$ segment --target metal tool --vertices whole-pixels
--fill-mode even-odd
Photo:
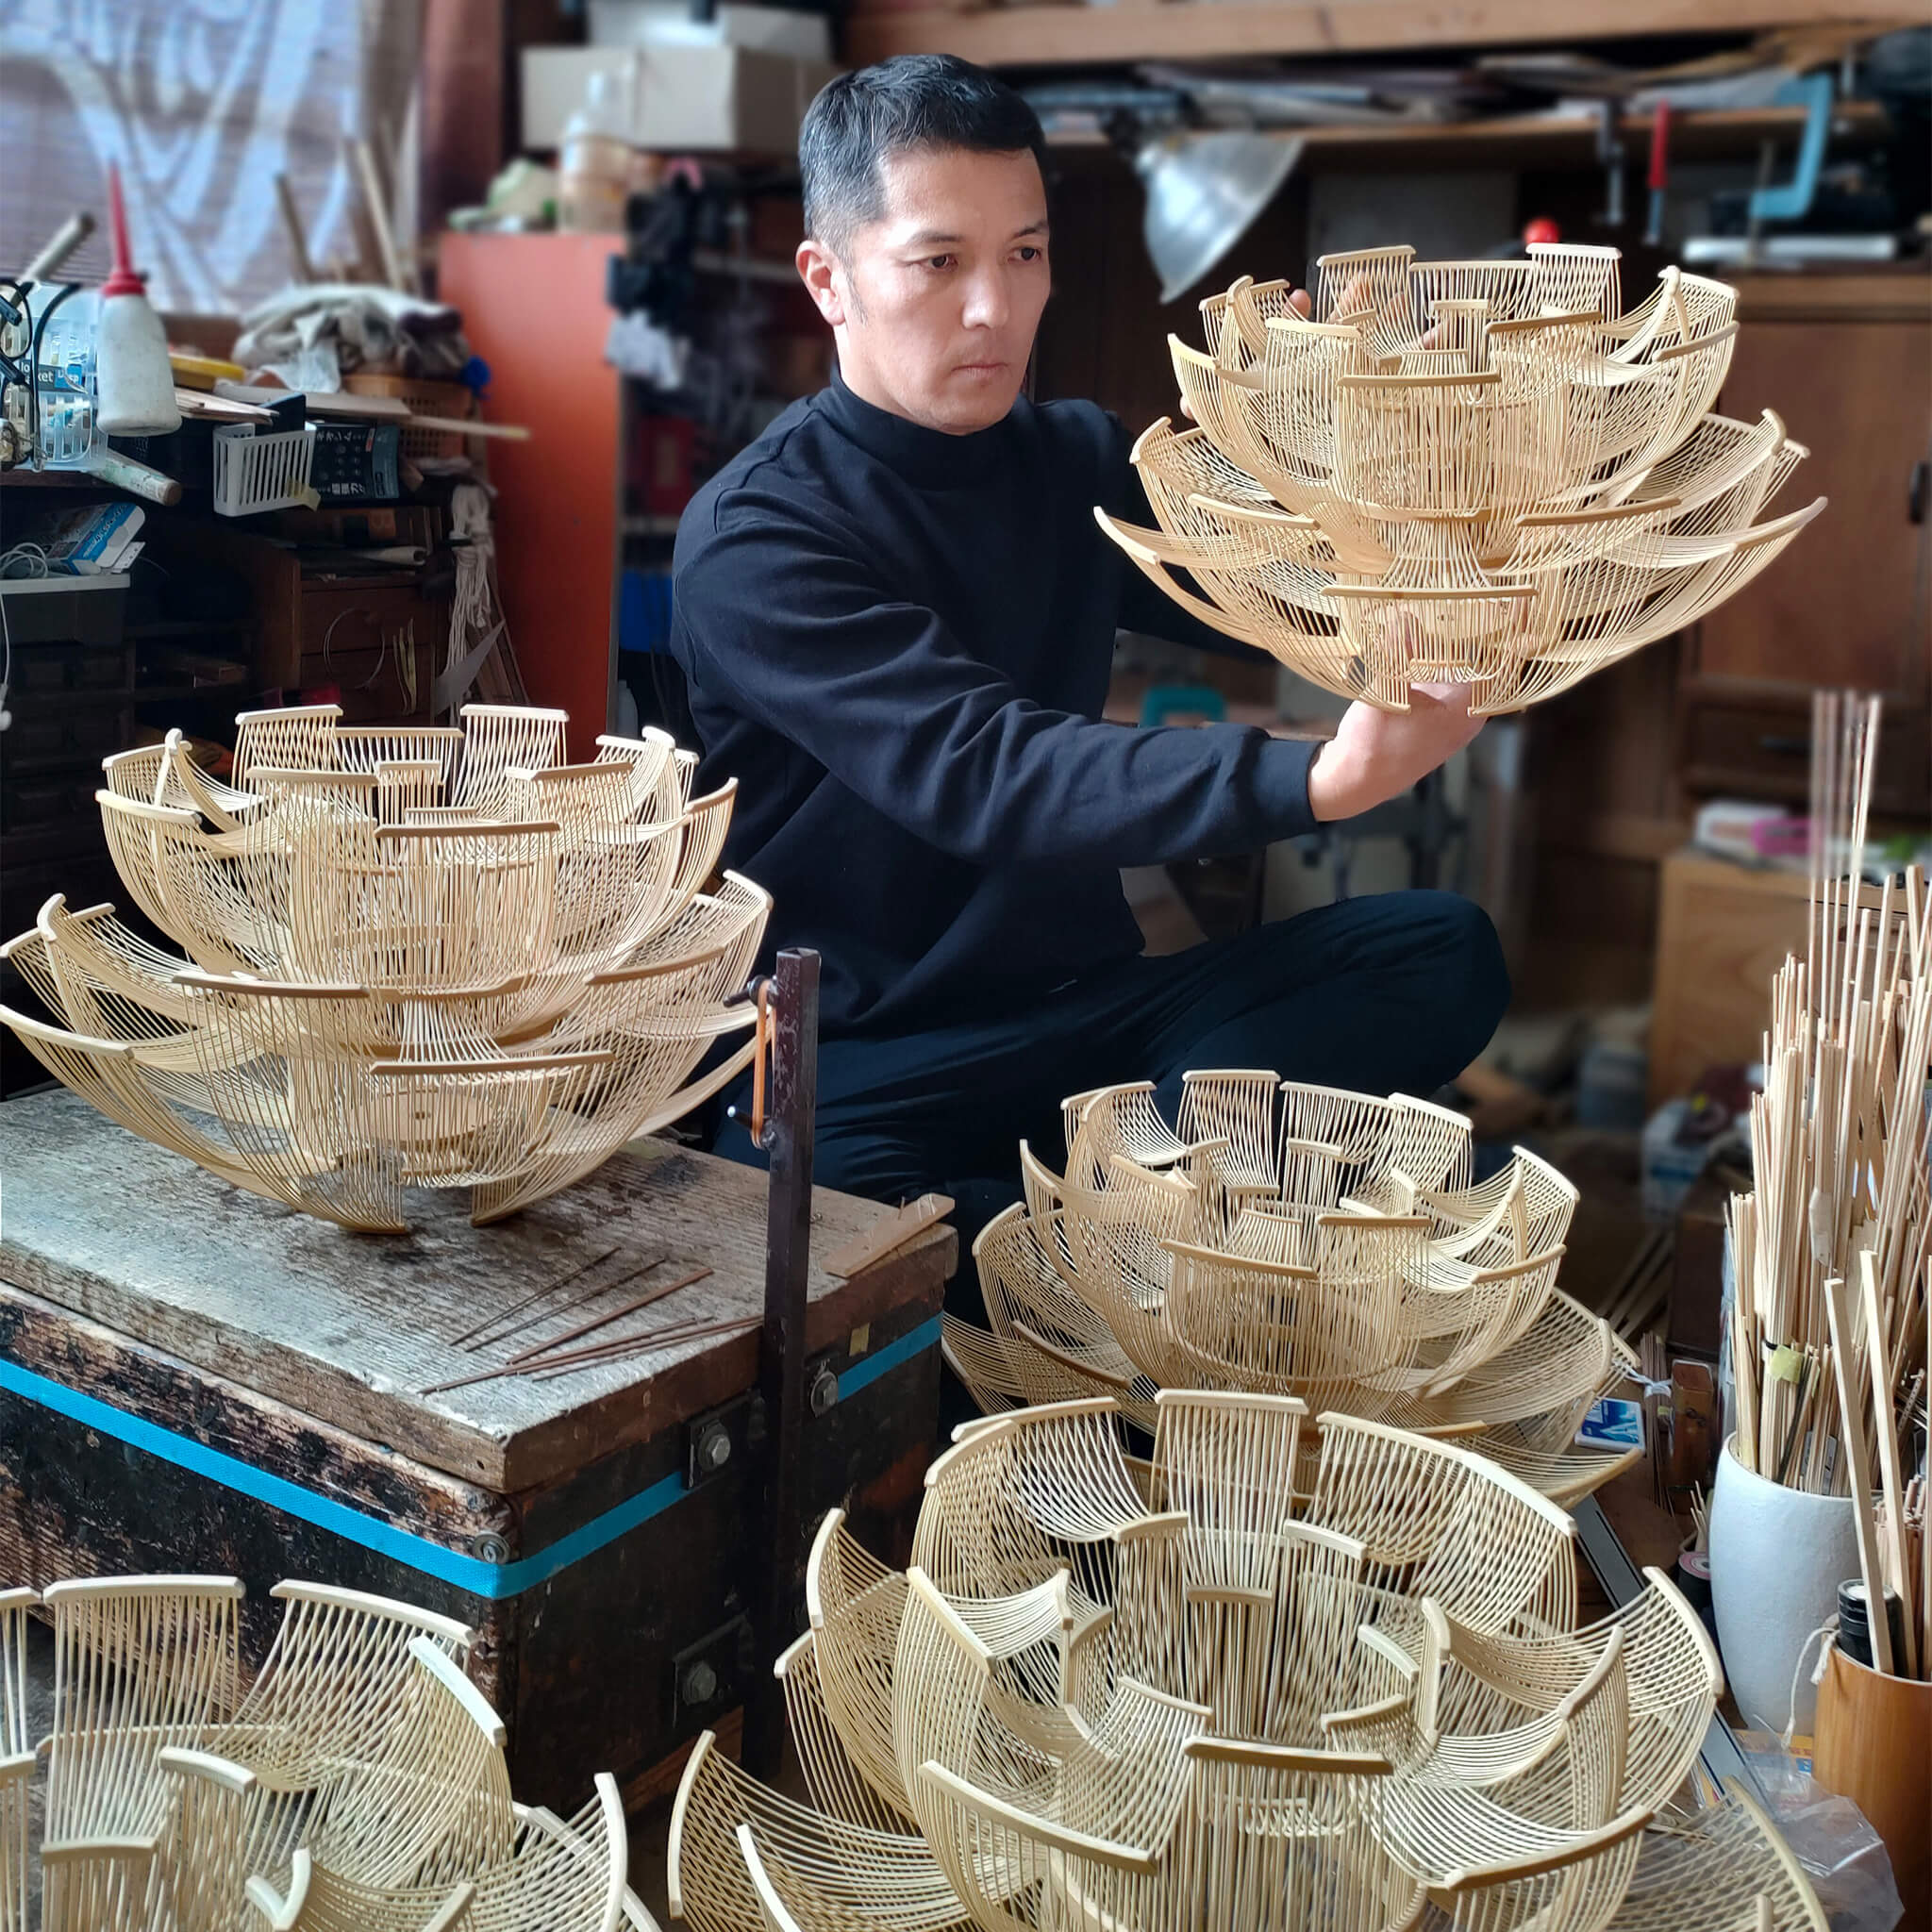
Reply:
[[[1656,106],[1652,132],[1648,175],[1649,207],[1644,240],[1647,246],[1662,248],[1664,237],[1664,218],[1668,182],[1668,155],[1671,111],[1668,101],[1659,98]]]
[[[1600,225],[1612,229],[1622,228],[1624,220],[1624,179],[1625,153],[1619,132],[1621,103],[1613,98],[1597,103],[1598,114],[1596,158],[1605,171],[1605,207]]]

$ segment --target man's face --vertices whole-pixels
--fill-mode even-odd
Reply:
[[[984,154],[956,149],[919,149],[890,156],[880,164],[885,213],[855,229],[838,257],[814,241],[802,244],[798,265],[821,311],[836,329],[841,375],[860,398],[927,427],[963,434],[995,425],[1009,411],[1021,388],[1050,285],[1045,193],[1033,154]]]

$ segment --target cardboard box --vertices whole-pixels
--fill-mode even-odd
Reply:
[[[642,47],[525,48],[522,56],[523,144],[530,150],[557,149],[566,125],[585,98],[591,74],[607,71],[619,76],[618,93],[627,118],[625,136],[641,148],[670,152],[732,151],[788,156],[795,151],[799,124],[813,96],[839,70],[832,64],[730,45]]]
[[[601,47],[649,44],[724,44],[828,63],[832,57],[829,19],[824,14],[722,0],[708,22],[694,22],[686,0],[589,0],[590,43]]]

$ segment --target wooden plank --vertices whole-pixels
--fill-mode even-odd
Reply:
[[[648,1156],[622,1154],[576,1187],[493,1228],[472,1228],[461,1192],[412,1193],[408,1235],[360,1236],[242,1192],[108,1122],[65,1090],[0,1107],[1,1279],[360,1437],[499,1492],[528,1489],[663,1430],[743,1391],[755,1380],[755,1336],[697,1341],[657,1356],[621,1358],[554,1379],[508,1378],[425,1398],[414,1391],[486,1365],[451,1338],[614,1243],[637,1256],[688,1257],[714,1272],[680,1297],[680,1317],[756,1316],[762,1307],[764,1174],[660,1141]],[[816,1354],[924,1291],[948,1272],[956,1236],[935,1225],[865,1274],[841,1282],[814,1263],[808,1288],[808,1347]],[[858,1236],[877,1219],[877,1206],[821,1189],[812,1207],[815,1254]]]
[[[859,1274],[910,1241],[914,1236],[950,1212],[955,1205],[950,1196],[929,1192],[882,1217],[860,1236],[824,1257],[824,1267],[832,1274],[848,1277]]]
[[[1247,55],[1366,52],[1383,49],[1570,42],[1655,35],[1748,32],[1769,27],[1876,20],[1914,24],[1897,0],[1578,0],[1560,8],[1531,0],[1307,0],[1307,4],[1235,4],[1111,7],[1041,6],[961,14],[926,9],[850,20],[843,51],[854,66],[906,53],[945,52],[989,66],[1214,58]]]

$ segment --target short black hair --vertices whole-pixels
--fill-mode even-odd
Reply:
[[[880,163],[888,156],[919,148],[954,148],[996,155],[1030,150],[1046,180],[1045,141],[1037,114],[1016,91],[985,70],[951,55],[907,55],[841,75],[828,83],[811,102],[800,126],[799,154],[806,233],[838,252],[857,226],[879,218],[885,212]]]

